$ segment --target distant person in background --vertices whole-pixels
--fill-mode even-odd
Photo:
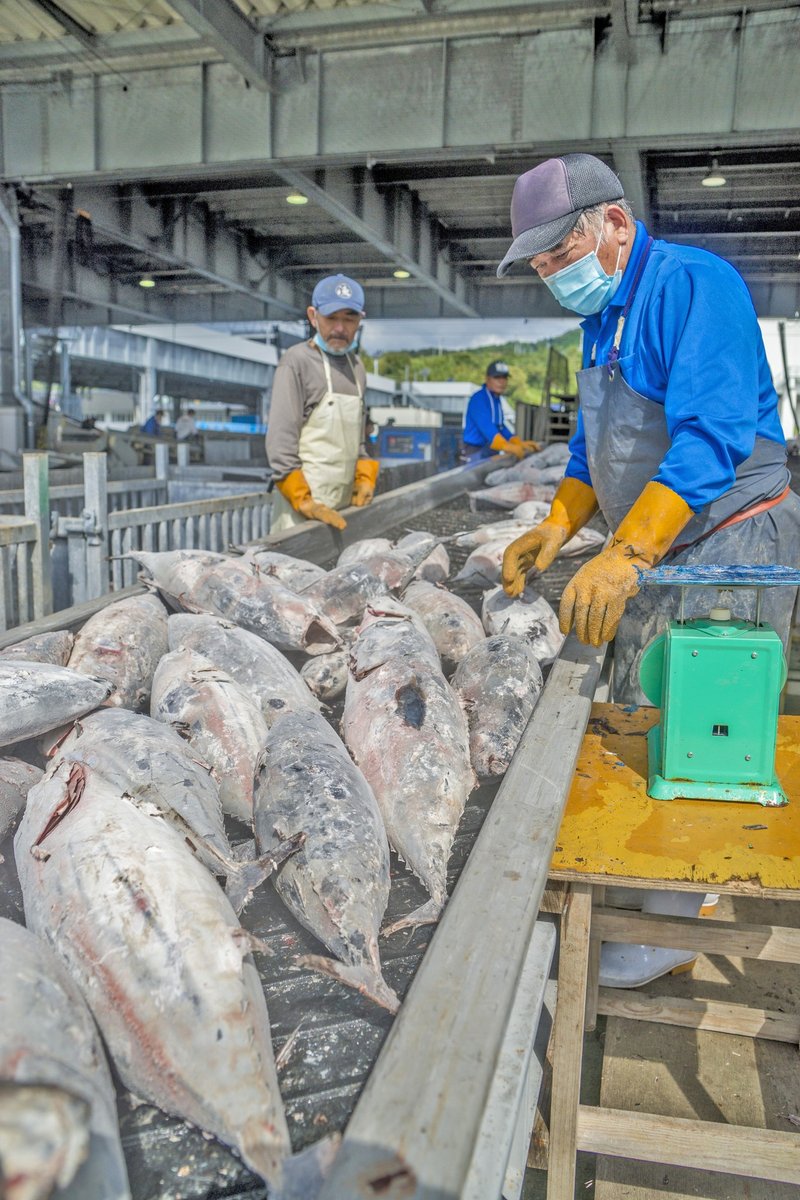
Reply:
[[[140,426],[140,433],[155,437],[159,437],[162,431],[161,425],[166,415],[166,410],[162,409],[157,409],[151,417]]]
[[[507,388],[511,368],[504,362],[497,360],[487,366],[484,384],[469,400],[465,414],[463,432],[464,451],[469,460],[479,460],[487,458],[494,453],[509,453],[520,459],[540,448],[538,444],[531,441],[524,441],[513,435],[504,421],[501,399]]]
[[[267,456],[276,480],[271,531],[276,532],[316,519],[340,530],[347,524],[337,509],[368,504],[373,498],[379,467],[377,460],[368,456],[365,441],[366,412],[364,402],[366,372],[356,352],[357,336],[364,314],[364,291],[357,282],[341,274],[324,278],[315,286],[307,315],[315,336],[286,350],[274,376],[266,442]]]
[[[179,416],[175,424],[175,435],[178,442],[184,441],[197,434],[197,425],[194,408],[189,408],[187,411]]]

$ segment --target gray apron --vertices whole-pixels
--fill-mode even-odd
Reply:
[[[648,244],[628,301],[621,315],[608,362],[581,370],[577,377],[590,474],[601,511],[612,531],[616,530],[649,481],[653,479],[671,443],[663,405],[636,392],[624,380],[624,370],[634,362],[634,354],[618,357],[622,331],[650,249]],[[672,565],[778,563],[795,567],[800,559],[800,498],[792,492],[776,506],[724,529],[716,528],[729,518],[783,492],[789,481],[784,445],[757,437],[752,455],[739,466],[732,488],[692,518],[663,561]],[[617,703],[648,704],[638,685],[638,664],[644,647],[678,613],[679,589],[646,586],[628,602],[615,638],[612,698]],[[775,627],[787,649],[796,588],[772,588],[765,590],[761,618]],[[686,603],[686,617],[703,614],[719,602],[717,589],[690,588]],[[744,591],[734,596],[732,606],[737,616],[752,620],[755,612],[754,594]]]

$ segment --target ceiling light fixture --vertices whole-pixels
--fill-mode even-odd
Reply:
[[[399,279],[406,279],[410,278],[411,273],[407,270],[403,268],[398,268],[393,271],[394,278]]]
[[[727,179],[722,173],[720,169],[716,158],[712,158],[711,168],[701,181],[701,185],[705,187],[712,188],[720,187],[726,185]]]
[[[286,197],[286,202],[289,204],[299,206],[304,205],[308,203],[308,197],[294,188]]]
[[[140,287],[145,288],[153,288],[157,285],[154,279],[148,275],[145,275],[140,278],[138,282]]]

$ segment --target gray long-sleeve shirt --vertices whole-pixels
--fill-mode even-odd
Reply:
[[[277,479],[283,479],[292,471],[300,468],[299,441],[301,430],[326,393],[327,386],[321,351],[312,341],[294,345],[283,354],[274,376],[266,437],[266,447],[268,462]],[[357,356],[351,354],[348,358],[341,355],[328,355],[333,389],[344,394],[364,394],[366,382],[365,368]],[[367,457],[363,436],[359,452],[361,457]],[[350,362],[355,365],[355,375],[351,367]]]

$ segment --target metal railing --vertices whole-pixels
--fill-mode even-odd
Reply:
[[[22,491],[23,514],[0,514],[0,631],[41,617],[52,611],[51,565],[48,533],[49,523],[47,455],[33,454],[24,456],[24,487]]]
[[[265,491],[211,499],[160,505],[144,508],[108,513],[107,524],[110,535],[112,590],[118,590],[135,582],[139,567],[135,562],[121,557],[132,551],[165,551],[177,549],[203,549],[215,552],[226,552],[230,545],[261,539],[269,532],[271,503]]]
[[[42,617],[53,611],[53,575],[58,609],[80,604],[134,583],[139,569],[135,562],[120,557],[133,550],[168,550],[190,548],[224,551],[231,545],[263,538],[269,532],[271,505],[268,493],[262,491],[169,503],[166,454],[158,455],[155,478],[107,482],[107,456],[103,453],[86,453],[83,457],[83,484],[49,486],[48,453],[35,453],[23,455],[23,488],[0,493],[0,632]],[[155,502],[141,507],[142,496],[152,497]]]

